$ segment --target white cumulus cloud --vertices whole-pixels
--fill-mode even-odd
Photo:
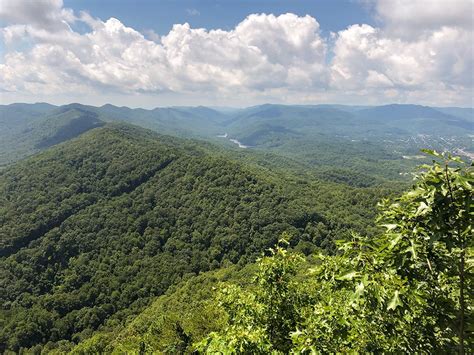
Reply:
[[[68,22],[75,22],[75,17],[72,10],[63,8],[63,0],[21,0],[17,1],[5,0],[0,0],[0,18],[12,23],[28,25],[48,31],[56,31],[68,27]]]
[[[420,100],[434,104],[450,104],[447,100],[472,105],[474,52],[473,45],[472,0],[455,0],[451,1],[437,0],[380,0],[375,4],[378,17],[383,21],[383,27],[377,28],[367,25],[353,25],[337,34],[333,50],[334,55],[331,64],[331,86],[340,90],[352,91],[356,94],[358,90],[365,95],[378,95],[386,90],[387,96],[395,100]]]
[[[375,8],[378,18],[384,22],[386,29],[397,34],[411,36],[425,33],[444,27],[454,27],[463,28],[472,31],[473,23],[474,0],[378,0],[375,4]]]
[[[0,17],[6,24],[0,31],[6,50],[0,63],[0,91],[11,100],[16,96],[53,96],[68,93],[70,98],[85,95],[104,96],[108,94],[161,96],[168,95],[219,100],[231,100],[238,104],[265,100],[285,102],[358,101],[363,102],[411,101],[446,104],[469,104],[472,97],[473,73],[472,21],[466,13],[472,6],[472,0],[454,0],[446,7],[447,2],[432,0],[428,8],[424,0],[381,0],[373,4],[381,26],[353,25],[329,38],[322,37],[318,21],[310,16],[259,14],[251,14],[231,30],[193,28],[187,23],[174,25],[169,33],[160,36],[150,30],[140,32],[123,24],[119,19],[111,18],[104,21],[85,12],[77,13],[64,7],[61,0],[12,1],[0,0]],[[73,29],[78,22],[90,30],[80,33]]]
[[[302,18],[292,14],[277,16],[260,14],[249,16],[232,31],[197,29],[190,28],[189,24],[175,25],[167,35],[161,37],[158,43],[147,39],[140,32],[125,26],[117,19],[111,18],[104,22],[87,18],[92,30],[88,33],[81,35],[73,31],[69,27],[51,31],[31,26],[13,25],[2,28],[3,36],[8,43],[21,36],[27,36],[38,42],[30,51],[7,53],[1,70],[9,73],[6,83],[12,90],[16,84],[19,89],[44,90],[43,85],[48,86],[48,82],[59,82],[65,78],[64,87],[71,82],[103,88],[108,87],[122,92],[145,91],[196,91],[263,90],[281,87],[309,87],[323,81],[326,47],[319,34],[319,26],[315,19],[308,16]],[[33,64],[31,68],[49,78],[40,82],[35,79],[31,85],[24,82],[35,76],[26,75],[22,60]],[[304,80],[294,80],[300,76]]]

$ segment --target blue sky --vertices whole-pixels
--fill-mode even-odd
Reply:
[[[265,103],[308,104],[330,103],[370,105],[393,103],[409,103],[439,106],[473,106],[474,27],[473,22],[474,0],[278,0],[274,1],[192,0],[181,1],[105,0],[0,0],[0,103],[45,101],[57,104],[76,102],[97,105],[108,103],[138,107],[182,105],[245,106]]]
[[[127,1],[123,0],[65,0],[64,5],[77,11],[85,10],[102,19],[113,17],[120,19],[122,23],[141,31],[151,29],[161,35],[167,34],[174,24],[187,22],[194,28],[201,28],[214,29],[219,28],[228,30],[233,28],[251,13],[270,13],[278,15],[290,12],[302,16],[308,14],[318,19],[323,32],[340,31],[353,24],[375,24],[374,19],[367,6],[362,1],[352,0],[294,0],[290,1],[272,0],[257,1],[243,0],[238,1],[232,0],[213,1],[209,0],[195,0],[191,1],[163,0],[158,1],[146,0]]]

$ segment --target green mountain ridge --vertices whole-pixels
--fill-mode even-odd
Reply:
[[[421,144],[468,149],[472,142],[468,109],[450,108],[443,111],[424,106],[394,105],[379,107],[349,107],[334,105],[302,106],[266,105],[223,112],[205,107],[175,107],[147,110],[107,105],[97,107],[75,104],[62,106],[20,105],[0,106],[0,112],[7,112],[0,122],[9,128],[0,146],[0,164],[6,164],[0,171],[0,318],[0,352],[136,352],[156,350],[181,353],[214,330],[221,330],[224,319],[209,304],[213,288],[221,281],[230,280],[252,288],[248,283],[255,260],[273,246],[283,231],[291,235],[290,249],[310,256],[317,250],[329,255],[335,251],[335,240],[348,239],[355,233],[369,237],[376,236],[380,229],[374,222],[377,202],[407,186],[403,176],[426,159],[419,159],[417,147]],[[229,138],[251,145],[249,149],[239,149]],[[213,319],[201,328],[198,317]],[[441,131],[450,135],[437,137],[428,133]],[[418,128],[428,125],[430,132],[420,133]]]
[[[266,160],[267,167],[256,165],[257,157],[237,162],[233,154],[207,144],[160,135],[144,129],[120,123],[106,123],[0,171],[0,286],[1,290],[0,339],[3,349],[17,350],[51,342],[69,341],[78,342],[91,336],[93,331],[108,321],[121,322],[143,309],[153,298],[162,294],[173,284],[184,278],[229,264],[245,264],[254,260],[263,251],[274,244],[281,232],[286,231],[295,235],[294,247],[306,251],[319,247],[331,250],[334,238],[349,234],[351,229],[371,235],[376,229],[369,223],[375,212],[374,203],[390,190],[384,187],[354,188],[347,185],[309,179],[277,168]]]
[[[58,107],[45,104],[17,104],[0,107],[5,112],[3,121],[9,124],[15,121],[15,114],[20,108],[22,113],[12,132],[0,130],[0,169],[25,157],[45,149],[50,146],[75,137],[91,129],[109,122],[126,122],[165,134],[186,138],[200,139],[236,151],[242,150],[231,139],[236,139],[253,152],[246,156],[255,156],[269,154],[286,158],[311,171],[320,179],[362,187],[380,184],[389,181],[407,181],[410,172],[419,164],[430,161],[420,160],[419,149],[423,147],[450,151],[456,154],[464,154],[468,159],[472,159],[474,147],[469,128],[473,125],[472,110],[459,108],[440,109],[416,105],[356,106],[332,105],[299,105],[295,106],[266,104],[243,109],[221,111],[201,106],[158,108],[150,110],[119,107],[107,104],[101,107],[88,106],[75,103]],[[31,108],[31,119],[24,115]],[[409,118],[411,125],[405,124]],[[3,131],[9,133],[2,137]],[[225,132],[228,138],[222,137]]]
[[[51,124],[52,118],[64,115],[65,119],[73,112],[80,111],[101,121],[108,122],[123,121],[162,133],[187,138],[197,138],[229,146],[234,143],[215,137],[224,133],[255,149],[260,149],[302,159],[314,165],[328,165],[328,161],[307,159],[306,154],[316,155],[323,145],[333,142],[335,147],[327,146],[328,152],[338,156],[337,147],[347,146],[346,155],[359,159],[375,153],[389,159],[395,157],[401,160],[403,155],[414,155],[421,147],[455,151],[461,149],[471,153],[474,149],[471,135],[474,131],[474,118],[472,108],[437,108],[415,105],[355,106],[333,105],[282,105],[266,104],[242,109],[221,111],[202,106],[157,108],[150,110],[115,106],[108,104],[100,107],[72,104],[57,107],[45,104],[14,104],[0,107],[0,164],[8,164],[38,151],[42,147],[37,147],[38,139],[46,131],[54,136],[54,129],[60,131],[59,136],[76,137],[76,127],[72,124],[70,133],[66,133],[67,125],[57,121],[56,128]],[[375,145],[374,149],[365,149],[367,144]],[[331,165],[339,168],[339,162]]]
[[[21,129],[17,129],[17,132],[3,137],[0,146],[0,161],[7,161],[13,162],[26,156],[28,156],[52,146],[76,137],[89,130],[104,125],[104,121],[100,120],[95,112],[77,107],[79,108],[53,108],[44,116],[37,117],[33,120],[28,120]]]

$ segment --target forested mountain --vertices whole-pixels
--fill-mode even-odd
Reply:
[[[474,101],[473,0],[360,0],[152,1],[0,0],[0,355],[142,355],[169,354],[189,355],[474,354]]]
[[[2,129],[2,133],[6,130],[13,132],[17,129],[23,129],[24,125],[29,122],[33,121],[37,118],[41,117],[54,109],[56,106],[45,103],[28,104],[14,103],[16,104],[4,105],[0,105],[0,122]]]
[[[178,352],[180,344],[190,349],[189,327],[193,328],[194,336],[202,339],[209,331],[223,329],[222,317],[202,328],[184,318],[204,315],[178,304],[185,301],[205,308],[216,282],[227,278],[245,284],[246,266],[275,244],[283,231],[292,235],[289,248],[310,256],[317,250],[330,255],[336,250],[336,239],[350,239],[353,232],[372,238],[381,232],[374,222],[377,202],[407,186],[405,177],[416,165],[430,160],[420,156],[419,147],[437,147],[469,156],[472,151],[472,110],[457,108],[439,109],[413,105],[392,105],[379,107],[331,105],[307,106],[264,105],[241,109],[214,109],[203,107],[176,107],[148,110],[106,105],[100,107],[72,104],[58,107],[46,104],[0,106],[0,289],[0,342],[2,350],[47,349],[62,352],[70,350],[79,342],[78,352],[111,343],[111,334],[123,332],[110,349],[141,352],[142,334],[128,344],[129,333],[148,326],[150,317],[165,308],[162,325],[151,324],[160,335],[158,348]],[[143,312],[131,326],[126,322]],[[151,310],[144,310],[155,300]]]
[[[334,239],[349,235],[352,230],[372,236],[376,230],[372,222],[376,201],[391,191],[385,187],[357,188],[344,184],[312,179],[282,168],[257,165],[258,158],[235,161],[235,155],[206,144],[165,136],[125,124],[108,123],[0,171],[0,253],[1,323],[0,340],[5,348],[16,350],[50,342],[71,341],[77,342],[90,336],[94,330],[106,322],[121,322],[146,306],[153,297],[163,294],[170,286],[181,279],[232,263],[243,265],[250,262],[275,243],[281,233],[285,231],[294,235],[293,247],[308,253],[319,247],[329,251],[334,249]],[[89,122],[104,124],[95,118]]]
[[[151,129],[160,133],[182,137],[203,139],[216,143],[237,147],[235,143],[239,142],[239,146],[278,154],[302,161],[319,169],[338,168],[394,179],[412,169],[417,163],[419,148],[433,148],[450,151],[473,158],[474,150],[472,136],[474,132],[474,118],[472,108],[437,108],[415,105],[357,106],[331,105],[299,106],[275,105],[262,105],[243,109],[223,110],[200,107],[174,107],[149,110],[106,105],[99,107],[73,104],[57,107],[45,104],[28,105],[16,104],[1,107],[0,164],[4,165],[43,149],[42,140],[52,143],[74,136],[102,122],[123,121]],[[75,122],[68,123],[73,117]]]
[[[462,118],[469,120],[471,120],[474,115],[474,108],[468,108],[448,107],[436,107],[435,109],[438,111],[454,116]]]
[[[226,123],[230,130],[236,130],[242,127],[248,129],[250,125],[270,124],[296,130],[303,134],[302,129],[311,129],[318,133],[337,136],[349,136],[353,138],[371,138],[390,135],[394,137],[412,134],[422,134],[439,133],[463,135],[467,132],[473,132],[474,117],[469,109],[445,109],[449,114],[434,108],[417,105],[390,105],[371,107],[360,107],[336,105],[297,106],[277,105],[261,105],[243,110],[229,119]],[[409,119],[410,125],[406,124]]]
[[[334,256],[320,251],[307,256],[290,249],[288,240],[283,239],[265,256],[243,268],[232,266],[184,280],[160,297],[136,317],[125,324],[109,323],[93,336],[74,347],[72,353],[129,353],[162,352],[192,353],[197,350],[204,353],[270,353],[369,352],[410,352],[469,353],[473,348],[471,323],[473,319],[472,300],[473,283],[472,264],[468,256],[472,246],[472,194],[474,178],[473,170],[456,158],[432,152],[438,162],[424,168],[411,189],[393,201],[384,200],[378,221],[384,228],[375,236],[356,235],[339,241],[339,252]],[[68,350],[65,343],[58,348],[45,347],[54,351]]]
[[[244,110],[228,121],[225,131],[245,145],[274,152],[302,160],[316,166],[329,166],[346,167],[353,171],[368,172],[393,178],[397,175],[413,168],[414,164],[403,160],[416,159],[420,148],[425,147],[451,151],[462,149],[473,152],[472,135],[474,131],[474,117],[462,118],[438,111],[433,108],[415,105],[392,105],[373,107],[353,107],[324,105],[316,106],[263,105]]]
[[[0,155],[0,161],[7,162],[14,161],[62,142],[73,138],[91,129],[102,126],[105,122],[100,120],[95,112],[93,112],[79,108],[61,109],[51,110],[45,117],[38,118],[31,122],[25,123],[22,128],[4,136],[0,145],[2,148]]]
[[[92,128],[102,125],[106,122],[121,121],[152,129],[163,134],[170,134],[185,137],[203,137],[213,133],[212,129],[217,123],[221,115],[216,111],[202,107],[189,108],[185,107],[173,108],[158,108],[153,110],[135,109],[105,105],[101,107],[96,107],[78,104],[71,104],[58,107],[45,104],[15,104],[0,107],[0,165],[5,165],[44,149],[52,145],[74,137]]]

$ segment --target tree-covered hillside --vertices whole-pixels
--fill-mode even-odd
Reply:
[[[97,107],[75,103],[58,107],[46,104],[16,104],[0,106],[0,166],[6,165],[43,150],[53,145],[75,137],[88,130],[102,125],[106,122],[124,122],[136,125],[156,131],[162,134],[169,134],[181,137],[212,137],[220,131],[216,128],[226,115],[205,107],[181,107],[157,108],[152,110],[138,109],[108,105]]]
[[[231,267],[206,273],[183,281],[126,324],[109,324],[73,349],[73,354],[102,353],[163,353],[258,354],[376,352],[471,353],[474,348],[472,323],[473,319],[472,297],[473,293],[472,247],[473,170],[456,158],[434,153],[440,160],[418,174],[414,187],[393,201],[385,200],[377,222],[384,227],[376,236],[369,237],[356,234],[340,240],[337,256],[320,252],[305,256],[292,249],[284,238],[253,265],[247,265],[242,269]],[[56,348],[46,347],[54,352],[68,349],[68,343]]]
[[[60,143],[76,137],[85,132],[91,129],[99,127],[106,123],[99,118],[97,113],[87,110],[79,108],[65,109],[50,109],[45,114],[35,118],[33,109],[37,106],[28,107],[24,110],[29,109],[29,117],[22,120],[17,120],[17,125],[13,130],[0,133],[0,165],[11,163]],[[11,118],[18,119],[16,115]]]
[[[72,104],[56,107],[45,104],[28,105],[16,104],[0,107],[0,167],[44,149],[48,146],[76,136],[86,130],[94,127],[93,123],[122,121],[153,130],[159,133],[188,138],[198,138],[228,147],[239,147],[230,139],[236,139],[251,150],[278,154],[306,163],[314,169],[326,171],[334,168],[397,181],[420,162],[419,148],[429,148],[449,151],[472,158],[474,152],[472,137],[474,130],[474,118],[472,108],[435,108],[417,105],[390,105],[370,107],[335,105],[292,106],[267,104],[243,109],[223,110],[201,107],[166,107],[149,110],[107,105],[97,107],[78,104]]]
[[[260,253],[274,244],[281,233],[286,231],[294,235],[293,246],[306,254],[318,247],[333,251],[335,238],[349,234],[352,229],[372,236],[376,230],[371,221],[375,214],[375,202],[389,190],[382,187],[358,188],[345,184],[310,179],[279,168],[258,166],[253,163],[242,164],[233,160],[232,155],[211,146],[160,135],[132,126],[120,124],[107,124],[20,162],[0,172],[0,239],[1,243],[0,272],[1,303],[0,320],[0,339],[3,349],[17,350],[51,342],[71,341],[77,342],[87,338],[106,321],[120,323],[146,306],[153,297],[163,294],[170,286],[181,279],[231,263],[245,264],[254,260]]]

